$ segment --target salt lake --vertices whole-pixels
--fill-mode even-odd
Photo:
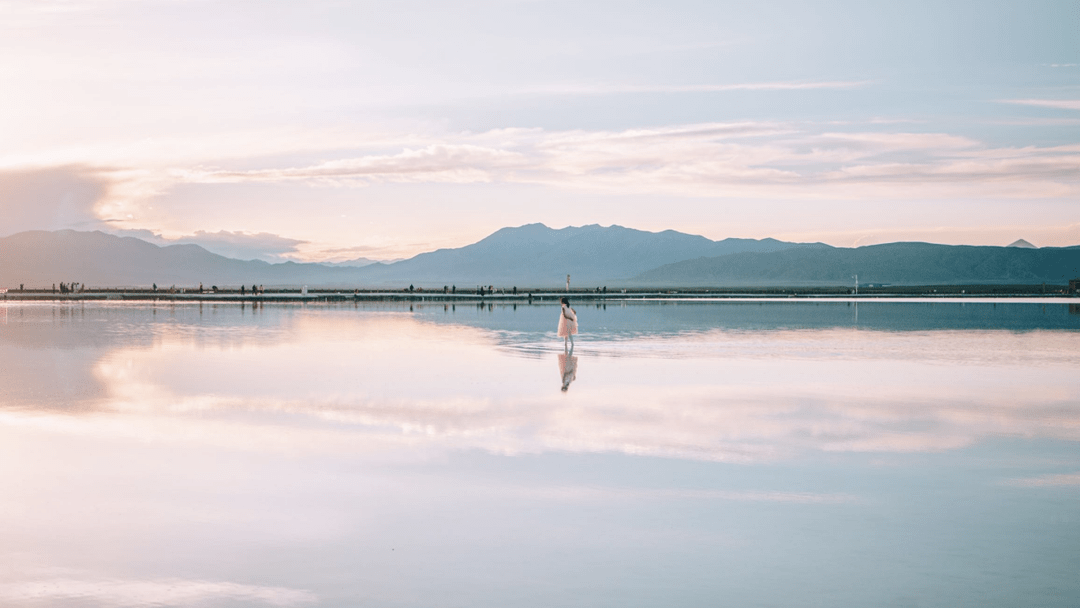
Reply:
[[[1080,307],[1067,300],[786,300],[575,303],[581,328],[571,353],[555,335],[558,306],[479,302],[272,304],[80,302],[0,303],[0,606],[943,606],[1076,606],[1080,599]]]

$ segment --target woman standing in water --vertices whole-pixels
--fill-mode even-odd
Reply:
[[[564,351],[567,345],[567,339],[572,350],[573,345],[573,335],[577,333],[577,320],[575,311],[570,306],[568,298],[564,297],[561,300],[561,313],[559,322],[557,335],[564,338]]]

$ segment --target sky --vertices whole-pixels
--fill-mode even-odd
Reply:
[[[541,222],[555,228],[596,224],[727,237],[817,241],[845,247],[909,240],[954,244],[1005,245],[1021,237],[1039,246],[1080,245],[1080,4],[1068,1],[815,2],[458,0],[377,2],[325,0],[0,0],[0,236],[33,229],[101,230],[162,243],[192,242],[233,258],[338,262],[359,257],[386,260],[472,243],[503,227]]]

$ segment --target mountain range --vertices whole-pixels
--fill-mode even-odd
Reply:
[[[634,276],[633,283],[643,285],[717,286],[724,285],[759,286],[815,286],[852,284],[856,276],[861,284],[929,285],[965,284],[1064,284],[1080,275],[1080,248],[1034,248],[943,245],[913,242],[901,242],[853,248],[822,247],[791,249],[764,254],[745,252],[723,256],[688,260],[662,266]]]
[[[615,226],[594,225],[553,229],[540,223],[499,230],[472,245],[429,252],[391,263],[326,264],[289,262],[277,264],[226,258],[194,245],[159,246],[131,237],[120,237],[100,232],[31,231],[0,238],[0,287],[43,288],[61,282],[79,282],[86,285],[128,287],[213,285],[234,287],[241,285],[384,288],[456,286],[467,290],[479,285],[530,288],[562,287],[568,273],[573,287],[684,286],[775,286],[850,285],[858,274],[859,282],[916,285],[939,284],[1062,284],[1080,275],[1080,248],[984,247],[939,245],[924,243],[895,243],[843,249],[818,243],[792,243],[769,239],[726,239],[718,241],[670,230],[656,233]]]
[[[504,228],[469,246],[423,253],[407,260],[368,268],[368,280],[394,282],[404,280],[426,285],[458,284],[470,286],[478,284],[549,286],[564,284],[566,274],[571,274],[572,285],[587,286],[622,281],[662,265],[703,257],[719,256],[740,252],[769,252],[803,246],[770,239],[726,239],[718,241],[670,230],[654,233],[616,226],[604,227],[597,225],[552,229],[542,224],[531,224],[513,228]]]

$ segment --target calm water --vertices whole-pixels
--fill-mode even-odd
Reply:
[[[582,332],[571,355],[554,335],[559,310],[553,306],[263,305],[0,304],[0,606],[540,606],[1078,606],[1080,590],[1080,311],[1062,303],[784,302],[578,304]]]

